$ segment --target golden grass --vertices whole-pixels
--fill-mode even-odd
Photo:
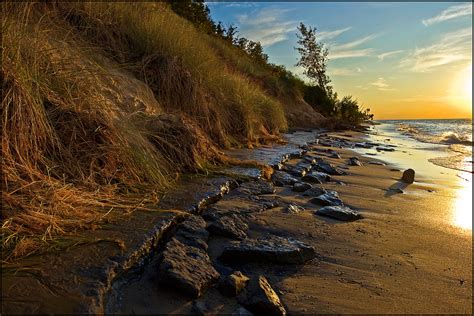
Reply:
[[[217,39],[200,33],[189,23],[172,12],[162,3],[137,3],[132,5],[117,3],[2,3],[2,113],[2,251],[4,261],[10,261],[33,253],[58,236],[93,228],[116,214],[122,214],[157,202],[160,193],[171,187],[179,172],[203,170],[214,163],[225,161],[215,145],[227,146],[236,142],[256,143],[275,138],[274,134],[287,128],[281,104],[243,74],[228,66],[212,44]]]

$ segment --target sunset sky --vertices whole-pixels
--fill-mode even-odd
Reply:
[[[363,3],[267,2],[246,3],[240,2],[208,2],[212,18],[227,25],[231,23],[238,26],[240,36],[261,42],[272,63],[282,64],[295,73],[302,74],[302,70],[295,67],[299,53],[293,49],[296,45],[296,26],[301,22],[317,28],[320,39],[330,50],[328,69],[334,87],[340,96],[352,95],[373,112],[377,119],[444,118],[466,118],[472,116],[472,48],[472,3],[438,3],[383,3],[367,2]]]

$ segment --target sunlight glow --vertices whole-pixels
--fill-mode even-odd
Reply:
[[[462,228],[472,230],[472,178],[468,182],[464,179],[460,179],[462,187],[458,192],[455,204],[454,205],[454,216],[453,220],[455,225]]]
[[[464,98],[468,100],[472,101],[472,74],[471,70],[472,66],[471,65],[464,71],[463,76],[463,90]]]

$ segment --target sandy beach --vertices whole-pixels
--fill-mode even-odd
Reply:
[[[360,212],[364,219],[351,222],[342,222],[312,214],[316,207],[305,197],[292,191],[290,187],[277,187],[275,194],[265,196],[282,200],[281,206],[258,213],[249,223],[248,238],[256,238],[273,234],[297,239],[315,248],[317,257],[303,265],[277,265],[258,263],[234,263],[226,268],[238,270],[250,277],[265,275],[290,314],[366,313],[451,313],[472,314],[472,243],[470,183],[456,176],[457,172],[436,166],[426,161],[426,153],[406,152],[409,157],[404,165],[400,154],[403,150],[403,144],[398,144],[397,151],[378,155],[358,155],[363,166],[352,166],[347,169],[348,175],[333,177],[342,182],[331,181],[322,185],[325,189],[335,189],[345,204]],[[139,279],[123,288],[120,312],[133,313],[188,313],[193,311],[193,302],[160,287],[156,282],[157,274],[156,269],[148,269]],[[232,313],[238,306],[236,300],[223,297],[216,289],[210,289],[200,300],[215,313]],[[226,238],[211,235],[208,251],[213,262],[219,266],[219,255],[228,242]],[[354,150],[316,146],[314,150],[334,150],[341,158],[323,157],[336,166],[342,166],[347,159],[356,155]],[[368,141],[367,135],[353,132],[328,134],[352,142]],[[399,182],[403,170],[409,167],[418,169],[415,183],[408,185]],[[294,215],[284,211],[290,202],[301,206],[306,209]],[[390,164],[388,154],[399,157],[397,163]],[[298,160],[290,160],[288,164],[295,164]],[[403,193],[398,192],[393,188],[402,188]]]

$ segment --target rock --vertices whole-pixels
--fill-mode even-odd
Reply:
[[[408,184],[412,184],[414,182],[415,176],[415,171],[412,169],[408,169],[404,171],[401,179],[402,181]]]
[[[397,193],[403,194],[405,192],[400,188],[391,188],[393,189],[388,189],[391,191]]]
[[[294,183],[298,182],[298,180],[292,176],[285,172],[281,171],[275,171],[272,176],[272,182],[277,186],[293,185]]]
[[[304,211],[304,208],[295,204],[291,204],[287,206],[286,213],[292,214],[296,214],[300,212]]]
[[[199,216],[191,215],[183,221],[178,227],[174,236],[177,240],[186,245],[196,247],[205,250],[208,248],[207,243],[209,233],[206,229],[206,222]]]
[[[196,298],[202,295],[205,290],[219,279],[219,273],[215,270],[207,253],[201,249],[183,244],[173,237],[166,245],[164,250],[161,255],[162,259],[158,268],[159,272],[159,282],[165,285],[176,289],[185,295]]]
[[[337,192],[335,191],[327,191],[327,192],[310,200],[311,203],[318,204],[324,206],[342,206],[344,205],[342,201],[339,197]]]
[[[253,316],[254,314],[248,310],[243,307],[239,307],[230,315],[235,316]]]
[[[395,168],[391,168],[390,171],[395,172],[399,172],[402,170]]]
[[[258,239],[252,239],[248,238],[242,241],[237,242],[235,241],[230,242],[229,246],[225,247],[220,257],[221,260],[231,262],[237,262],[241,263],[246,262],[264,262],[282,264],[302,264],[309,260],[313,259],[316,255],[315,249],[304,243],[291,238],[284,238],[273,235],[267,235]]]
[[[362,164],[357,157],[351,157],[350,159],[349,157],[348,163],[349,165],[356,166],[362,166]]]
[[[278,162],[270,166],[275,170],[283,170],[284,168],[284,164],[280,162]]]
[[[327,173],[315,171],[312,171],[308,173],[301,179],[304,181],[312,183],[316,183],[320,184],[324,182],[331,181],[331,178]]]
[[[376,147],[376,150],[379,151],[384,151],[391,152],[395,151],[395,149],[390,147]]]
[[[352,221],[357,220],[362,218],[362,216],[354,211],[348,207],[344,206],[326,206],[314,212],[317,215],[319,215],[333,218],[338,220],[345,221]]]
[[[208,303],[202,300],[194,300],[192,306],[191,310],[191,314],[196,315],[204,316],[205,315],[211,315],[215,314],[215,313],[209,305]]]
[[[291,165],[285,165],[284,170],[285,171],[291,175],[293,176],[300,177],[304,176],[305,175],[307,171],[305,167],[303,167],[296,165],[295,166]]]
[[[355,147],[362,148],[371,148],[374,146],[366,143],[355,143],[355,145],[354,143]]]
[[[239,271],[236,271],[222,279],[219,283],[219,289],[222,294],[226,296],[237,296],[247,285],[249,278],[243,274]]]
[[[264,180],[258,180],[254,181],[251,181],[243,183],[237,190],[238,191],[247,194],[258,195],[267,194],[271,194],[275,193],[275,189],[272,183],[268,182]]]
[[[315,166],[317,169],[330,175],[342,175],[345,173],[341,171],[336,169],[334,166],[324,160],[320,158],[318,159],[317,160],[317,165]]]
[[[269,199],[257,196],[246,195],[248,196],[234,195],[232,192],[204,211],[202,217],[207,221],[215,221],[223,216],[228,216],[233,214],[246,217],[251,217],[253,213],[257,213],[278,206],[279,202],[275,199]]]
[[[341,159],[341,156],[337,153],[333,153],[328,157],[336,159]]]
[[[374,165],[376,165],[385,166],[386,164],[382,162],[376,161],[370,161],[367,163]]]
[[[280,316],[286,315],[286,311],[278,296],[272,288],[264,276],[259,276],[258,278],[252,279],[249,283],[248,287],[243,295],[239,296],[239,303],[246,307],[250,311],[255,314],[260,315],[271,315]]]
[[[312,197],[316,197],[326,193],[328,192],[323,188],[321,187],[315,187],[313,186],[312,188],[306,191],[302,194],[303,196]]]
[[[207,230],[211,233],[215,235],[221,236],[233,239],[245,239],[247,236],[248,225],[238,216],[234,214],[229,214],[231,215],[221,217],[212,222],[208,225]]]
[[[297,192],[303,192],[307,190],[312,188],[311,184],[308,183],[298,182],[294,184],[292,188],[292,191]]]
[[[306,153],[306,151],[304,150],[298,150],[287,154],[288,159],[298,159],[303,157]]]
[[[312,165],[316,165],[317,163],[317,162],[314,156],[306,156],[302,159],[304,159],[304,162],[309,163],[312,167]]]

